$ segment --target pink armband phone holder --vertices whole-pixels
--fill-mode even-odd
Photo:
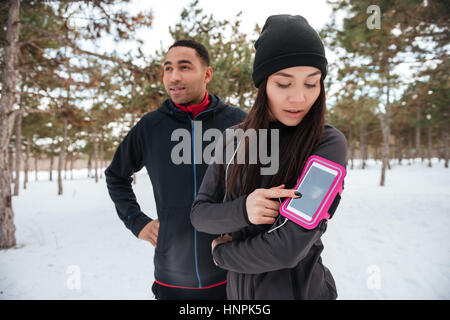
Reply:
[[[346,175],[346,171],[344,167],[336,163],[322,157],[315,155],[309,157],[294,189],[298,190],[303,194],[302,189],[303,185],[300,185],[308,171],[315,162],[322,167],[328,168],[336,175],[317,209],[309,220],[293,210],[289,210],[289,202],[294,198],[286,198],[279,209],[280,214],[290,220],[307,229],[315,229],[323,219],[329,220],[332,216],[340,200],[340,196],[343,191],[343,181]]]

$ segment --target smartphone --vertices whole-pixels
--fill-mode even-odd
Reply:
[[[303,179],[296,189],[302,194],[302,198],[292,198],[287,205],[286,209],[292,213],[297,215],[307,222],[312,221],[316,212],[321,204],[324,203],[325,197],[332,195],[329,191],[339,173],[339,171],[321,164],[317,162],[313,162],[306,173]]]

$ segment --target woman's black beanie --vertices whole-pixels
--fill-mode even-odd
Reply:
[[[256,53],[255,56],[252,76],[255,86],[258,87],[265,78],[280,70],[296,66],[311,66],[316,67],[321,70],[323,80],[326,76],[327,72],[327,61],[323,44],[318,34],[309,24],[305,18],[299,15],[272,15],[267,19],[260,35],[255,44]]]

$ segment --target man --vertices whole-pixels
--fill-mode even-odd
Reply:
[[[202,151],[206,143],[192,139],[191,161],[187,163],[175,164],[172,158],[173,154],[172,150],[179,142],[174,140],[172,134],[176,129],[186,129],[194,138],[194,130],[199,128],[194,121],[201,121],[203,130],[214,128],[221,131],[242,121],[247,114],[238,108],[227,105],[216,96],[207,92],[206,87],[213,77],[213,71],[209,64],[209,54],[204,46],[194,40],[179,40],[172,45],[167,52],[163,66],[163,82],[170,99],[165,100],[160,108],[143,116],[137,124],[133,127],[119,146],[110,165],[105,171],[107,186],[119,216],[127,228],[140,239],[150,242],[155,248],[154,263],[155,282],[152,289],[157,299],[226,299],[226,272],[215,266],[211,254],[211,242],[218,236],[197,232],[190,223],[190,209],[207,168],[207,163],[194,161],[195,150],[200,150],[195,145],[200,143]],[[131,185],[133,173],[139,171],[145,165],[153,187],[158,219],[153,220],[141,211]]]

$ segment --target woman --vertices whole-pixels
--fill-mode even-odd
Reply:
[[[279,169],[275,175],[260,175],[261,164],[213,164],[209,166],[191,212],[191,222],[198,231],[214,234],[232,233],[214,240],[212,244],[214,263],[227,271],[227,299],[336,299],[337,295],[334,280],[330,272],[323,264],[320,255],[324,247],[320,239],[327,226],[325,219],[314,230],[307,230],[296,224],[278,217],[278,211],[282,197],[298,197],[293,189],[308,158],[313,154],[346,166],[346,139],[340,131],[325,122],[325,94],[323,80],[326,76],[327,66],[323,45],[318,35],[302,16],[276,15],[268,18],[255,45],[256,51],[254,63],[253,80],[258,90],[254,105],[245,120],[238,126],[244,130],[253,129],[279,129]],[[248,140],[243,145],[248,150]]]

